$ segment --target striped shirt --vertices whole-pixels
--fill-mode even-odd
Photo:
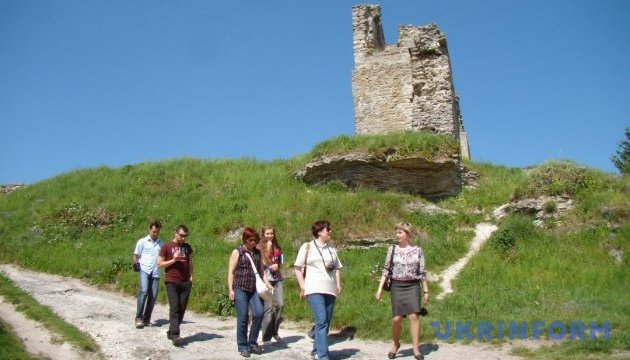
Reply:
[[[233,283],[232,285],[233,289],[239,289],[248,292],[256,292],[256,280],[254,271],[253,271],[251,263],[249,259],[245,254],[247,251],[243,244],[237,248],[239,257],[234,274]],[[261,254],[260,252],[256,247],[250,255],[256,266],[262,277]]]

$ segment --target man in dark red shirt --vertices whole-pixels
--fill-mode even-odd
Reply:
[[[167,334],[167,338],[175,345],[179,345],[183,343],[180,337],[180,327],[186,310],[192,284],[193,265],[191,256],[193,252],[192,247],[185,241],[189,233],[189,229],[184,225],[180,225],[176,228],[174,239],[170,242],[163,245],[160,251],[158,259],[158,267],[165,267],[165,283],[169,304],[169,313],[170,325]]]

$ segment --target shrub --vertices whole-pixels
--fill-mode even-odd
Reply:
[[[530,219],[524,216],[512,215],[505,219],[498,230],[494,233],[490,239],[490,242],[494,249],[504,254],[515,251],[518,240],[531,237],[536,231]]]
[[[581,191],[599,189],[603,188],[607,181],[606,175],[593,169],[578,165],[569,161],[550,161],[538,167],[534,168],[524,182],[518,186],[512,196],[512,200],[519,200],[525,198],[539,197],[543,195],[552,196],[557,196],[561,195],[572,196]]]
[[[544,212],[549,214],[554,213],[557,209],[557,205],[555,201],[550,200],[550,201],[545,202],[542,207],[544,211]]]
[[[516,243],[516,237],[511,229],[507,228],[501,228],[492,236],[491,241],[492,246],[501,253],[505,253],[511,251],[515,247]]]

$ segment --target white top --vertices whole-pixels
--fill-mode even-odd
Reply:
[[[160,272],[157,263],[157,259],[161,248],[163,244],[161,240],[158,237],[155,242],[148,235],[138,240],[135,248],[134,255],[139,256],[139,262],[141,266],[141,271],[142,271],[148,274],[152,274],[152,277],[159,278]]]
[[[340,261],[335,247],[327,243],[319,248],[314,240],[310,242],[310,247],[306,261],[305,295],[320,293],[337,296],[337,292],[336,271],[327,271],[325,263],[334,263],[337,269],[341,270],[343,266]],[[306,253],[306,242],[299,249],[294,266],[300,268],[304,265]]]

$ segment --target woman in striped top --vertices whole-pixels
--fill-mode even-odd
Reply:
[[[253,228],[247,227],[243,231],[242,238],[243,244],[233,251],[229,260],[227,282],[230,300],[234,302],[237,315],[237,325],[236,329],[238,350],[243,357],[250,357],[250,353],[260,354],[262,351],[257,342],[263,318],[263,306],[256,290],[256,274],[252,265],[252,260],[255,265],[257,273],[263,276],[264,281],[270,289],[271,286],[263,269],[260,252],[256,247],[261,238]],[[248,320],[250,306],[252,310],[252,323],[248,337]]]

